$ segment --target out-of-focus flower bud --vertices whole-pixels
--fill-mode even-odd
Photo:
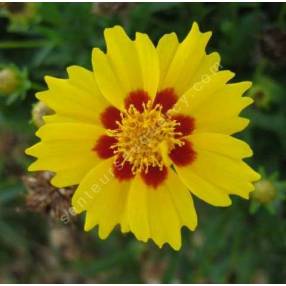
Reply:
[[[261,35],[260,45],[262,53],[262,55],[267,57],[268,58],[277,65],[281,65],[286,63],[285,55],[286,51],[286,31],[278,28],[276,27],[267,27],[263,32],[262,37]]]
[[[266,204],[273,201],[275,199],[277,192],[277,191],[275,187],[271,181],[267,180],[261,180],[255,184],[255,190],[252,194],[253,199],[261,203]]]
[[[17,70],[11,67],[7,67],[0,70],[0,95],[9,95],[16,91],[20,84],[20,78],[18,73]]]
[[[204,243],[205,239],[205,238],[202,232],[198,231],[194,232],[194,233],[192,237],[194,246],[198,248],[202,247]]]
[[[31,83],[28,78],[28,74],[26,69],[20,69],[16,66],[14,64],[11,64],[7,65],[0,65],[0,96],[6,96],[7,100],[6,101],[7,104],[10,104],[20,98],[24,98],[31,86]]]
[[[254,99],[254,105],[260,109],[268,109],[273,103],[277,102],[280,96],[282,96],[283,92],[283,91],[279,83],[273,80],[273,79],[263,75],[264,76],[260,75],[255,78],[253,82],[253,86],[250,90],[248,94]]]
[[[37,7],[38,3],[34,3],[30,2],[31,3],[6,3],[2,4],[3,9],[4,9],[3,13],[9,18],[10,22],[10,30],[15,31],[22,31],[27,29],[30,25],[32,23],[38,18],[37,15]]]
[[[51,109],[44,103],[43,102],[39,102],[35,104],[32,110],[32,120],[34,124],[38,127],[41,127],[44,123],[43,116],[48,115],[53,113]]]
[[[120,14],[124,13],[126,11],[130,8],[131,4],[129,3],[94,3],[92,7],[92,13],[96,15],[107,16],[111,16],[119,13]]]
[[[6,9],[11,13],[13,14],[22,13],[24,11],[27,4],[28,3],[1,3],[0,5],[1,5],[0,7],[2,7]]]

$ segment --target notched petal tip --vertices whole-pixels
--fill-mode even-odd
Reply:
[[[42,171],[41,167],[40,169],[38,165],[38,160],[33,163],[28,167],[28,171],[31,172]]]
[[[105,28],[104,31],[104,36],[106,33],[115,32],[122,32],[126,34],[124,28],[120,25],[113,25],[115,26]]]
[[[114,227],[113,227],[110,229],[106,229],[106,225],[105,228],[103,225],[99,224],[98,227],[98,235],[101,240],[106,240],[108,238]]]
[[[41,142],[39,142],[30,147],[25,150],[25,154],[30,156],[38,158],[39,156],[39,151],[41,151],[41,144],[42,146]]]
[[[33,156],[33,148],[35,146],[30,147],[24,150],[24,152],[26,155]]]
[[[35,95],[36,98],[41,101],[45,101],[46,95],[47,97],[46,92],[48,91],[40,91],[39,93],[38,91]]]
[[[173,249],[173,250],[178,251],[180,250],[182,246],[182,243],[181,238],[180,240],[176,242],[176,243],[165,240],[159,243],[153,240],[156,245],[161,249],[166,245],[167,245]]]
[[[84,231],[87,232],[91,231],[94,227],[96,227],[97,224],[93,224],[89,222],[87,218],[87,213],[86,216],[84,226]],[[75,211],[77,214],[79,213]]]
[[[62,180],[56,175],[50,180],[51,185],[55,187],[60,189],[61,188],[65,188],[70,186],[69,184],[67,185],[68,184],[63,184]]]
[[[207,55],[207,56],[211,57],[209,56],[216,58],[216,60],[214,60],[218,62],[218,64],[219,64],[221,60],[221,57],[219,53],[217,52],[213,52]]]
[[[244,122],[244,125],[242,129],[241,130],[245,129],[248,125],[249,125],[250,121],[249,119],[243,117],[239,117],[241,120],[242,121]]]
[[[244,154],[243,158],[248,158],[253,156],[253,151],[250,146],[246,143],[244,143],[244,152],[243,156]]]
[[[66,69],[69,79],[71,78],[73,73],[77,72],[79,70],[83,70],[84,68],[80,66],[74,65],[70,65],[72,66],[68,66]]]
[[[48,76],[44,76],[44,80],[49,88],[50,89],[53,84],[57,79],[58,81],[58,78],[47,75]]]
[[[193,218],[194,220],[192,224],[191,226],[191,224],[187,225],[182,225],[184,226],[191,230],[191,231],[195,231],[198,226],[198,217],[196,211],[195,213],[195,217]]]
[[[209,31],[202,33],[198,24],[198,22],[194,21],[191,28],[191,31],[197,32],[203,34],[205,36],[210,38],[212,35],[212,31]]]
[[[140,32],[136,32],[135,45],[136,43],[136,42],[143,41],[141,42],[145,44],[146,45],[150,45],[155,52],[155,50],[156,49],[153,43],[148,34],[142,33]]]
[[[228,76],[229,80],[233,79],[234,78],[236,74],[233,72],[229,70],[225,70],[222,72],[225,72]]]
[[[241,83],[245,84],[246,88],[246,90],[252,87],[253,83],[250,81],[245,81]]]
[[[253,180],[251,181],[256,182],[260,180],[261,180],[262,177],[261,174],[260,174],[254,170],[252,168],[253,174]],[[255,189],[254,185],[253,188]]]
[[[208,32],[203,33],[203,37],[204,37],[206,42],[208,42],[212,36],[213,32],[212,34],[212,31],[208,31]]]
[[[92,51],[92,59],[97,56],[105,56],[106,54],[99,48],[93,48]]]
[[[75,214],[79,214],[85,211],[85,209],[83,209],[78,201],[78,199],[75,199],[75,195],[73,195],[71,202],[72,208]]]
[[[92,65],[93,71],[95,71],[97,66],[97,62],[102,62],[102,60],[105,64],[106,62],[106,53],[104,53],[101,49],[97,48],[93,48],[92,51]]]
[[[192,29],[199,31],[200,31],[198,23],[195,21],[194,21],[192,25],[191,30],[194,30]]]

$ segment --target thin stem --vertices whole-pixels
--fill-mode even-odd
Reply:
[[[32,48],[43,47],[49,44],[49,41],[45,40],[31,40],[29,41],[10,41],[0,42],[0,49],[9,49],[26,48]]]

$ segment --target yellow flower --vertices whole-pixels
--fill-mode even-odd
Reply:
[[[80,184],[71,200],[76,214],[86,211],[85,230],[89,232],[94,226],[99,225],[99,237],[105,239],[118,223],[123,233],[133,232],[137,239],[145,242],[151,239],[160,247],[165,243],[169,243],[175,250],[181,248],[181,227],[185,226],[194,231],[197,225],[197,217],[193,202],[192,194],[214,206],[229,206],[231,202],[230,195],[236,195],[248,199],[250,193],[254,188],[252,182],[258,180],[260,176],[241,160],[252,155],[252,151],[246,143],[231,136],[245,128],[249,121],[238,116],[242,109],[252,103],[252,99],[241,95],[251,86],[251,82],[227,83],[235,75],[229,71],[219,71],[220,58],[218,53],[206,54],[205,47],[212,33],[201,33],[196,22],[183,42],[179,43],[175,33],[163,35],[156,48],[146,34],[136,33],[136,39],[131,41],[120,26],[106,29],[104,33],[107,46],[107,54],[96,48],[92,52],[93,72],[77,66],[67,68],[69,79],[46,78],[49,90],[37,94],[37,98],[54,110],[55,114],[45,117],[46,124],[37,131],[37,135],[42,141],[26,151],[39,159],[30,166],[29,171],[48,170],[57,173],[51,182],[56,186],[61,187]]]

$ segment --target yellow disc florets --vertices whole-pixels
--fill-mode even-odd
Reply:
[[[176,145],[182,146],[184,143],[177,137],[182,134],[175,130],[179,123],[162,113],[162,108],[160,104],[153,107],[151,100],[144,106],[143,112],[139,112],[132,104],[127,111],[121,113],[122,122],[118,122],[118,129],[112,132],[112,136],[116,137],[117,142],[113,147],[117,156],[122,156],[123,160],[122,165],[127,161],[132,165],[132,172],[135,173],[143,171],[148,172],[149,166],[163,168],[164,165],[162,151],[163,145],[169,150],[173,149]]]

